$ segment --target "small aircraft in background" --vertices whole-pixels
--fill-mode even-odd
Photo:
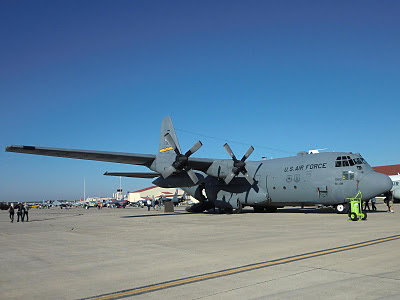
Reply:
[[[391,175],[389,176],[391,179],[393,183],[393,186],[391,190],[394,201],[398,202],[399,200],[400,202],[400,174],[396,175]]]
[[[186,201],[186,194],[188,193],[184,192],[180,197],[178,194],[178,189],[176,189],[175,193],[172,198],[167,197],[163,194],[160,198],[162,202],[169,201],[173,201],[171,202],[175,205],[173,206],[178,206],[179,204],[180,203]]]
[[[186,152],[182,152],[170,117],[165,117],[162,121],[158,152],[157,155],[68,149],[10,145],[6,147],[6,152],[13,152],[80,159],[111,162],[145,166],[153,172],[141,172],[107,173],[109,175],[144,178],[157,178],[152,182],[159,187],[180,188],[199,201],[188,209],[192,212],[200,212],[213,208],[217,208],[228,213],[240,213],[245,206],[253,207],[256,212],[264,211],[273,212],[285,206],[334,206],[338,212],[344,212],[348,206],[348,198],[354,197],[361,189],[364,201],[391,190],[393,184],[391,179],[386,175],[375,172],[359,153],[345,152],[327,152],[310,154],[304,151],[299,152],[297,156],[257,161],[247,161],[254,149],[251,145],[241,159],[237,158],[227,143],[223,147],[230,157],[229,159],[200,158],[192,157],[203,145],[199,140]]]

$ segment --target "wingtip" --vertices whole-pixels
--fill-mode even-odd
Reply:
[[[7,152],[11,152],[18,146],[13,145],[9,145],[5,147],[5,151]]]
[[[36,150],[36,147],[34,146],[18,145],[7,145],[5,149],[6,152],[26,152],[24,151],[20,151],[20,149],[25,150]]]

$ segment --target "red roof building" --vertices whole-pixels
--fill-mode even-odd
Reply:
[[[391,165],[381,166],[371,167],[377,172],[382,173],[388,175],[398,175],[400,172],[400,164],[396,164],[398,165]]]

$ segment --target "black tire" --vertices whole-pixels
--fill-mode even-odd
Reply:
[[[240,214],[242,211],[243,207],[241,203],[240,202],[239,200],[237,203],[238,207],[239,208],[234,209],[233,212],[235,214]]]
[[[362,217],[362,220],[366,220],[367,218],[367,213],[366,212],[362,213],[364,214],[364,217]]]
[[[255,206],[253,207],[254,211],[254,212],[259,213],[264,212],[264,208],[259,206]]]
[[[358,219],[357,214],[353,212],[350,214],[350,219],[353,221],[357,221]]]
[[[339,204],[335,206],[336,213],[339,214],[348,214],[349,210],[349,206],[346,202],[346,204]]]
[[[277,207],[269,206],[270,207],[266,207],[265,210],[267,213],[275,213],[277,211]]]

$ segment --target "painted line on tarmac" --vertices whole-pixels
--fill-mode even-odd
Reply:
[[[231,275],[258,269],[297,261],[311,258],[360,248],[394,240],[400,239],[400,234],[388,237],[368,241],[350,245],[334,248],[298,255],[275,260],[252,264],[219,271],[215,272],[198,275],[160,283],[121,291],[81,299],[84,300],[102,300],[119,299],[160,290],[192,283]]]

